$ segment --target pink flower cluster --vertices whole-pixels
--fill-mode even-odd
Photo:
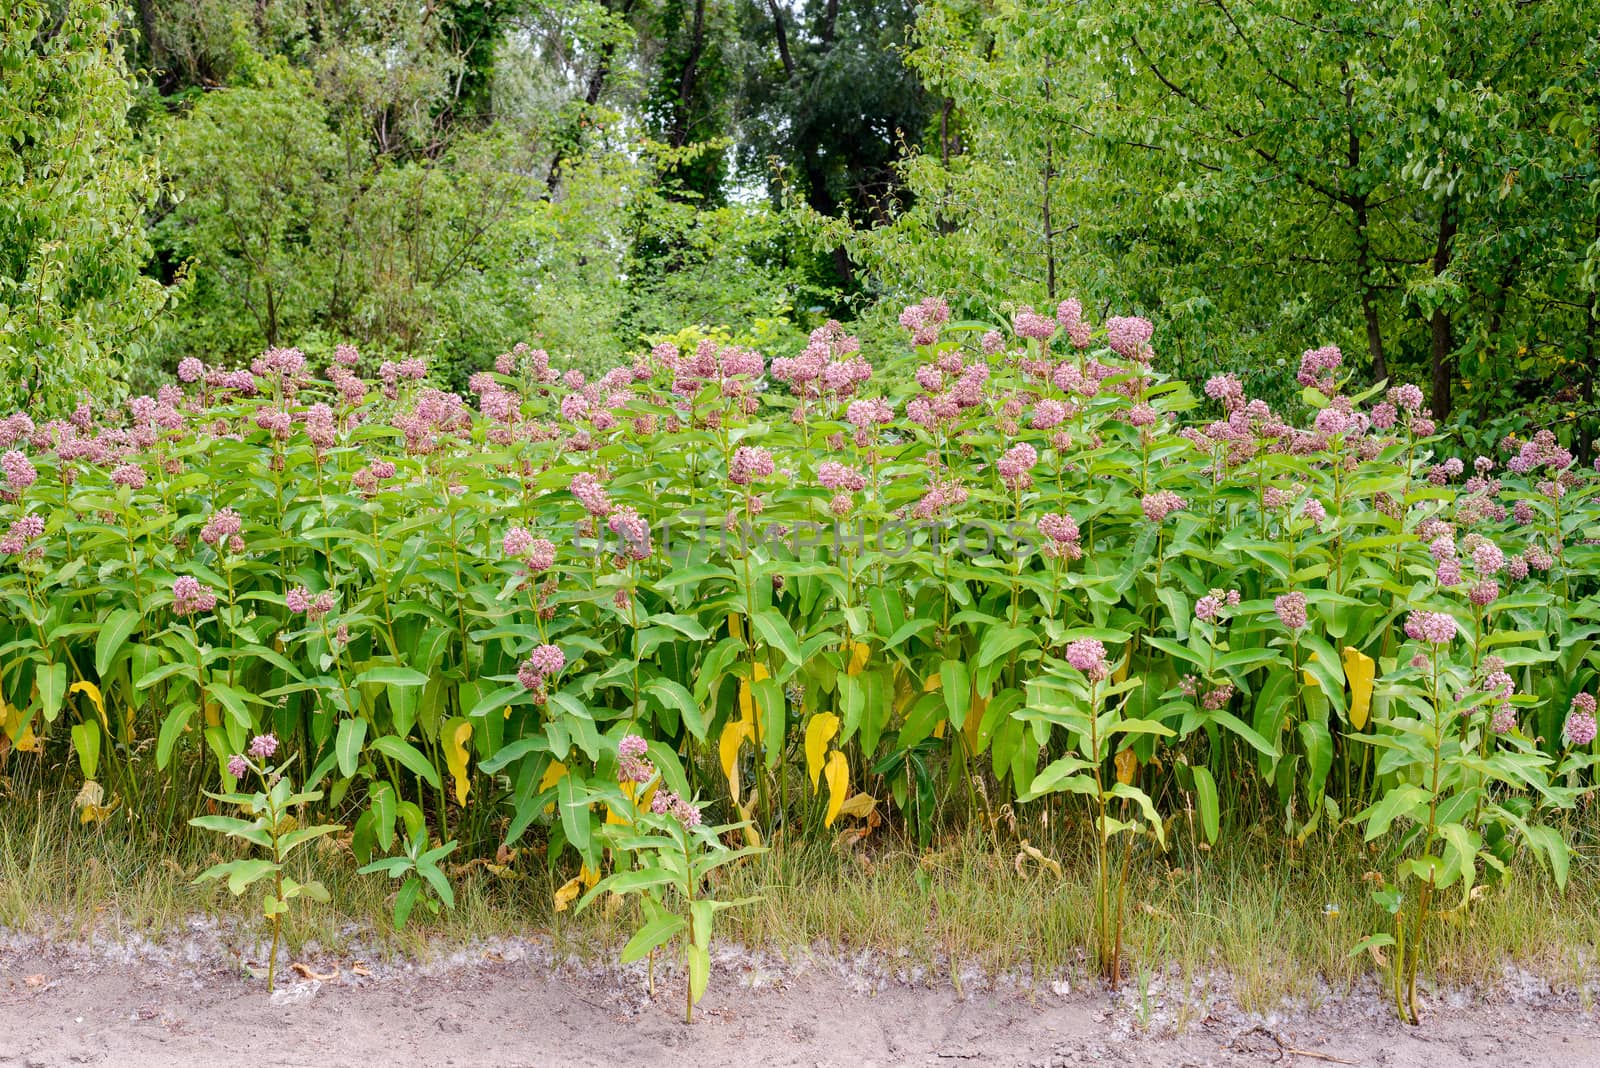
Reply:
[[[1039,314],[1029,305],[1023,305],[1018,308],[1013,317],[1013,331],[1019,337],[1048,342],[1058,328],[1057,321],[1044,315]]]
[[[6,534],[0,538],[0,554],[9,555],[16,555],[24,553],[32,542],[43,534],[45,524],[41,516],[29,514],[11,523]]]
[[[1419,610],[1414,610],[1408,616],[1404,626],[1405,633],[1410,639],[1437,645],[1448,644],[1457,636],[1457,625],[1455,619],[1447,613]]]
[[[1092,681],[1101,681],[1109,677],[1110,669],[1107,660],[1107,653],[1103,643],[1096,639],[1084,638],[1069,643],[1064,654],[1069,664],[1081,672]]]
[[[381,483],[395,478],[397,474],[397,466],[389,461],[377,460],[369,463],[352,474],[351,481],[363,496],[372,497],[381,487]]]
[[[1032,485],[1031,471],[1038,459],[1038,453],[1034,447],[1024,442],[1019,442],[1006,451],[997,463],[997,472],[1008,487],[1018,491],[1026,489]]]
[[[941,327],[949,320],[950,310],[947,303],[941,298],[927,297],[918,303],[904,308],[899,317],[899,324],[912,334],[913,344],[920,346],[937,344]]]
[[[1306,595],[1297,590],[1274,598],[1274,608],[1280,623],[1291,631],[1297,631],[1306,627],[1308,623],[1307,600]]]
[[[181,617],[213,611],[218,601],[213,591],[191,576],[180,576],[173,582],[173,612]]]
[[[591,516],[600,517],[608,515],[614,507],[611,503],[603,485],[594,474],[586,471],[575,474],[569,482],[569,490]]]
[[[1038,529],[1049,540],[1045,547],[1046,554],[1072,560],[1078,559],[1083,555],[1080,543],[1080,532],[1077,522],[1068,514],[1051,512],[1044,515],[1038,521]]]
[[[757,479],[771,476],[774,471],[774,461],[771,453],[767,448],[756,446],[740,446],[735,451],[729,463],[728,474],[729,481],[737,485],[747,485]]]
[[[656,769],[646,757],[648,746],[645,740],[637,734],[627,734],[620,740],[618,749],[619,757],[617,776],[619,782],[640,784],[647,783],[655,777]]]
[[[1123,357],[1143,363],[1148,363],[1155,357],[1150,342],[1153,335],[1153,323],[1142,317],[1119,317],[1107,318],[1106,325],[1107,344],[1115,352]]]
[[[1335,373],[1342,365],[1343,359],[1341,350],[1335,346],[1327,346],[1320,348],[1307,350],[1303,353],[1296,380],[1303,386],[1314,388],[1327,396],[1333,396],[1338,391],[1338,381]]]
[[[334,609],[335,602],[334,593],[326,590],[313,596],[304,585],[292,587],[285,595],[285,605],[293,613],[306,615],[308,622],[318,622]]]
[[[1084,320],[1081,302],[1075,298],[1069,298],[1059,303],[1056,312],[1056,319],[1065,331],[1072,346],[1080,351],[1088,348],[1091,342],[1092,331],[1090,325]]]
[[[1586,693],[1578,693],[1572,700],[1563,732],[1563,740],[1570,746],[1586,746],[1594,740],[1597,732],[1596,709],[1597,703],[1594,695]]]
[[[1187,500],[1172,491],[1163,489],[1146,495],[1141,499],[1141,507],[1146,519],[1150,522],[1159,524],[1174,512],[1187,509]]]
[[[0,455],[0,472],[3,472],[9,492],[14,495],[19,494],[33,484],[37,479],[37,471],[26,455],[18,450],[9,450]]]
[[[548,570],[553,566],[556,554],[556,546],[547,539],[536,537],[523,527],[513,526],[507,530],[502,543],[503,553],[507,558],[521,561],[529,573],[537,574]]]
[[[231,508],[223,508],[211,515],[202,528],[200,536],[203,543],[221,549],[225,548],[235,553],[244,552],[245,544],[241,536],[242,520],[238,512]]]
[[[546,679],[560,673],[566,663],[564,654],[558,646],[551,644],[543,644],[534,648],[526,660],[520,665],[517,675],[519,683],[527,690],[542,693]]]
[[[1236,589],[1225,590],[1214,588],[1196,601],[1194,612],[1196,618],[1209,622],[1217,622],[1224,607],[1237,607],[1241,600],[1241,593]]]
[[[624,506],[615,510],[607,520],[607,528],[620,539],[624,547],[623,558],[640,561],[650,558],[653,551],[653,543],[649,525],[632,506]]]
[[[652,798],[651,811],[658,815],[669,815],[677,819],[684,827],[691,829],[701,826],[702,821],[701,810],[670,790],[660,787]]]
[[[818,483],[823,487],[831,490],[855,493],[863,491],[867,485],[867,478],[859,469],[834,461],[825,461],[819,467],[817,473]]]
[[[1560,445],[1553,432],[1547,429],[1541,429],[1533,437],[1522,444],[1516,454],[1507,461],[1507,469],[1516,474],[1529,474],[1542,467],[1554,472],[1564,472],[1574,464],[1574,457],[1572,453]]]

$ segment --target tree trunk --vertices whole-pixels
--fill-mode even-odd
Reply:
[[[1363,194],[1353,198],[1352,207],[1354,213],[1358,249],[1357,262],[1362,308],[1374,384],[1389,378],[1377,305],[1377,289],[1371,277],[1372,270],[1368,226],[1367,197]]]
[[[1580,405],[1578,415],[1578,464],[1586,468],[1592,461],[1594,444],[1593,427],[1595,418],[1594,403],[1597,313],[1600,313],[1600,303],[1591,297],[1585,332],[1585,356],[1583,374],[1580,390]]]
[[[1042,216],[1046,272],[1047,296],[1052,305],[1056,299],[1056,262],[1051,207],[1051,183],[1053,176],[1053,140],[1047,127],[1046,133],[1042,199]],[[1051,87],[1048,63],[1043,84],[1043,94],[1047,109],[1051,99]]]
[[[1448,312],[1442,307],[1436,306],[1430,318],[1430,348],[1432,379],[1431,405],[1434,417],[1439,420],[1447,419],[1453,408],[1452,390],[1454,370],[1452,362],[1454,346],[1452,324]],[[1451,262],[1453,238],[1457,228],[1456,212],[1453,198],[1447,198],[1442,206],[1435,251],[1432,261],[1433,274],[1436,279],[1447,270]]]

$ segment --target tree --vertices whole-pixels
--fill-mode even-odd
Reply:
[[[79,390],[98,388],[114,375],[121,355],[136,354],[146,328],[166,301],[163,286],[140,273],[151,252],[142,216],[157,187],[155,162],[138,152],[127,121],[134,94],[119,50],[115,6],[95,0],[13,0],[0,13],[0,67],[5,87],[0,97],[0,403],[5,406],[30,405],[48,412],[70,406]]]

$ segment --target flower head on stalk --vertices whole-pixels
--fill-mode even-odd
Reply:
[[[656,770],[652,763],[644,758],[648,751],[648,745],[641,736],[634,734],[624,735],[619,744],[619,763],[617,775],[619,782],[641,784],[650,781],[656,775]]]
[[[1110,669],[1106,659],[1107,654],[1103,643],[1095,639],[1085,638],[1070,642],[1066,650],[1066,658],[1069,664],[1093,681],[1102,681],[1110,676]]]
[[[1446,613],[1417,610],[1408,615],[1404,628],[1406,634],[1410,639],[1436,645],[1447,644],[1455,638],[1457,633],[1457,625],[1455,619]]]
[[[1294,591],[1275,598],[1274,609],[1281,623],[1292,632],[1303,629],[1308,625],[1307,599],[1304,593]]]
[[[652,798],[651,811],[658,815],[670,815],[678,820],[685,827],[690,829],[700,826],[702,819],[701,810],[670,790],[660,788]]]
[[[1051,512],[1041,517],[1038,523],[1039,530],[1049,541],[1046,547],[1047,555],[1057,556],[1071,560],[1079,559],[1082,555],[1080,530],[1075,520],[1068,514]]]
[[[526,660],[520,665],[517,675],[519,683],[527,690],[536,694],[542,700],[545,693],[547,679],[559,673],[565,667],[565,655],[558,646],[551,644],[544,644],[534,648]]]
[[[330,591],[323,591],[313,597],[305,586],[296,586],[285,594],[285,605],[293,613],[306,615],[308,622],[317,622],[326,616],[334,608],[334,594]]]
[[[1572,699],[1567,719],[1563,731],[1563,738],[1566,743],[1573,746],[1584,746],[1593,741],[1597,733],[1596,709],[1597,703],[1595,696],[1587,693],[1580,693]]]
[[[191,576],[180,576],[173,582],[173,612],[182,617],[211,611],[216,607],[217,599],[213,591]]]

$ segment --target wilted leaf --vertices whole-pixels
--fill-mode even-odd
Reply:
[[[575,876],[557,889],[554,895],[554,910],[559,913],[567,911],[572,902],[578,898],[583,886],[583,880],[579,877]]]
[[[1375,661],[1353,647],[1345,647],[1341,653],[1347,680],[1351,691],[1351,701],[1349,711],[1349,720],[1352,727],[1358,731],[1364,729],[1369,719],[1371,698],[1375,679]]]
[[[722,768],[729,784],[730,795],[737,804],[740,794],[740,786],[737,760],[739,751],[744,741],[753,738],[752,723],[745,721],[734,721],[726,724],[719,739],[719,755]]]
[[[840,725],[840,718],[833,713],[823,712],[813,716],[807,726],[805,737],[805,750],[807,769],[813,793],[817,791],[828,743],[837,735]]]
[[[96,684],[88,681],[80,681],[71,685],[68,690],[69,696],[82,692],[87,694],[99,713],[102,724],[106,725],[109,730],[102,693]]]
[[[823,773],[828,783],[829,791],[829,801],[824,825],[831,827],[840,812],[849,788],[849,773],[848,762],[844,754],[837,749],[829,754]]]
[[[466,744],[472,734],[473,726],[471,721],[462,717],[458,717],[446,724],[443,732],[447,766],[455,785],[455,793],[458,805],[465,805],[471,784],[467,769],[469,756]]]
[[[1127,748],[1118,752],[1114,759],[1117,782],[1126,785],[1132,783],[1138,768],[1138,759],[1132,748]]]
[[[1059,878],[1063,875],[1061,864],[1053,859],[1047,857],[1038,849],[1030,844],[1028,840],[1024,839],[1020,843],[1020,850],[1014,861],[1014,867],[1018,874],[1022,874],[1027,859],[1031,859],[1040,865],[1046,868]]]
[[[874,796],[862,792],[858,792],[843,802],[839,809],[839,814],[862,819],[867,819],[873,815],[878,802]]]
[[[871,649],[867,643],[853,642],[851,646],[851,654],[849,663],[845,673],[850,676],[860,675],[869,661]]]

